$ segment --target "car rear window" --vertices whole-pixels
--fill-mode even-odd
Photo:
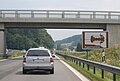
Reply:
[[[27,54],[27,56],[50,56],[47,50],[29,50]]]

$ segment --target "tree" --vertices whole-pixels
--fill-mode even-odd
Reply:
[[[77,46],[76,51],[78,52],[82,51],[82,47],[81,43],[78,43]]]
[[[47,32],[46,30],[42,29],[7,29],[7,33],[6,38],[7,48],[10,49],[18,49],[19,50],[26,49],[26,50],[30,48],[43,46],[47,48],[52,49],[54,45],[54,42],[52,38]]]
[[[57,50],[62,50],[62,47],[59,43],[57,46]]]
[[[73,46],[69,46],[69,48],[72,52],[74,49],[74,47]]]

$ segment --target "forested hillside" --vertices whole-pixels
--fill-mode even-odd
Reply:
[[[74,35],[74,36],[69,37],[62,40],[59,40],[55,42],[55,46],[56,46],[57,50],[64,50],[64,49],[69,48],[70,50],[73,50],[78,47],[78,44],[80,48],[78,48],[80,52],[82,48],[81,42],[82,43],[82,35]],[[77,49],[76,51],[78,51]],[[80,48],[81,48],[81,49]]]
[[[6,38],[7,48],[10,49],[20,49],[18,50],[26,49],[26,50],[30,48],[43,46],[48,48],[52,48],[54,46],[54,42],[50,35],[49,35],[45,29],[7,29]]]
[[[69,37],[62,40],[59,40],[54,43],[58,44],[62,44],[71,43],[72,46],[77,46],[77,44],[82,42],[82,38],[81,35],[76,35]]]

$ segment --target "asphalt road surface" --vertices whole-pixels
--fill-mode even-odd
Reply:
[[[22,59],[20,58],[16,58],[18,59],[13,59],[2,61],[0,61],[0,81],[81,81],[76,75],[67,68],[64,64],[59,61],[61,60],[56,59],[54,60],[55,66],[55,73],[53,74],[49,74],[49,72],[43,71],[29,71],[28,74],[22,74]]]

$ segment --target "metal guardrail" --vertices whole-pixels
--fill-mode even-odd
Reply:
[[[116,20],[120,19],[120,12],[114,11],[83,11],[67,10],[0,10],[0,18],[76,18],[81,19],[79,18],[88,19],[118,19]]]
[[[72,60],[74,63],[81,65],[82,62],[83,64],[83,69],[86,63],[87,64],[87,68],[89,71],[89,66],[93,66],[94,67],[93,70],[94,75],[96,71],[94,70],[97,68],[101,69],[101,75],[103,79],[104,77],[104,70],[109,72],[112,73],[113,73],[113,81],[116,81],[116,75],[120,75],[120,68],[118,67],[106,64],[97,62],[84,59],[73,56],[66,55],[57,53],[55,53],[65,58],[66,59]]]

